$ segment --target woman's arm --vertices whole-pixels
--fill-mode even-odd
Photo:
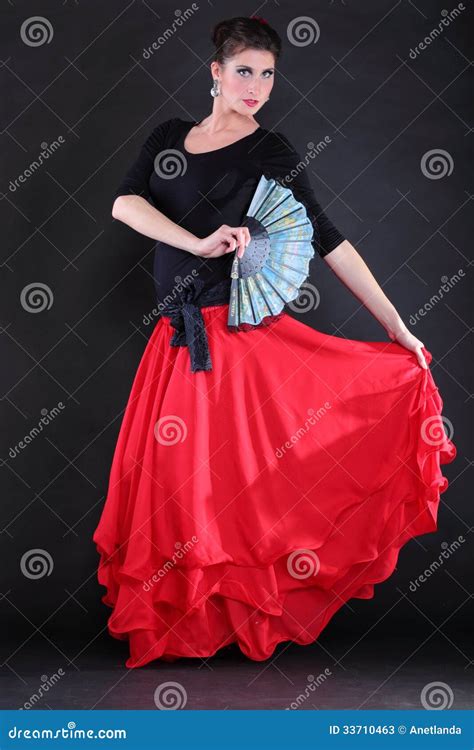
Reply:
[[[143,197],[136,195],[121,195],[116,198],[112,207],[112,216],[116,219],[123,222],[138,232],[146,236],[192,253],[196,253],[199,241],[195,235],[171,220],[163,213],[153,206]]]
[[[307,160],[302,158],[293,145],[283,133],[275,132],[268,136],[262,162],[262,172],[269,177],[274,177],[292,190],[295,198],[303,204],[314,227],[313,245],[315,249],[339,278],[369,310],[387,331],[389,337],[415,353],[421,366],[426,368],[427,364],[422,351],[424,344],[410,333],[393,305],[384,293],[362,258],[353,246],[334,225],[320,205],[311,186],[307,171]]]
[[[150,194],[150,178],[153,172],[155,160],[159,153],[166,148],[166,139],[168,131],[176,125],[176,118],[172,118],[157,125],[149,135],[115,191],[112,209],[112,216],[142,234],[153,239],[204,258],[213,258],[228,252],[233,252],[238,246],[238,253],[241,258],[250,237],[248,228],[233,228],[224,224],[206,238],[199,238],[169,218],[149,202]]]
[[[426,360],[422,351],[423,343],[412,334],[404,323],[396,309],[385,294],[363,259],[354,247],[348,240],[345,240],[323,258],[324,260],[337,276],[364,305],[383,326],[391,339],[396,341],[415,353],[421,366],[427,368]]]
[[[112,215],[138,232],[146,236],[203,258],[213,258],[237,250],[238,256],[242,257],[250,240],[250,234],[247,227],[234,227],[224,224],[205,238],[199,238],[170,219],[158,209],[141,196],[131,195],[119,195],[115,200],[112,207]]]

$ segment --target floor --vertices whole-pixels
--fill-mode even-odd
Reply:
[[[0,671],[1,687],[0,708],[71,709],[155,709],[165,705],[186,709],[280,709],[309,710],[332,709],[426,709],[425,702],[441,700],[446,708],[469,709],[473,706],[472,683],[473,662],[468,658],[469,640],[467,635],[448,636],[435,630],[410,636],[378,637],[369,633],[362,638],[332,632],[309,646],[284,643],[279,645],[271,658],[263,662],[249,661],[234,644],[208,659],[184,659],[171,663],[156,661],[140,669],[128,669],[123,666],[128,653],[126,645],[103,634],[81,652],[78,642],[57,641],[52,645],[41,633],[34,636],[15,653],[11,650]],[[442,683],[429,697],[430,683]],[[176,682],[169,691],[163,682]]]

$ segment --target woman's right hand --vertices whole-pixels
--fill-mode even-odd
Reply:
[[[240,259],[243,255],[246,247],[250,241],[250,233],[248,227],[234,227],[224,224],[211,234],[205,238],[199,239],[193,253],[198,256],[205,258],[211,258],[220,256],[234,251],[238,248],[237,254]]]

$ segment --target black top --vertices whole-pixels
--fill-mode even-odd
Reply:
[[[314,228],[313,246],[320,256],[325,256],[345,239],[324,212],[315,197],[300,155],[282,133],[261,128],[229,145],[200,154],[192,154],[184,149],[185,136],[196,122],[172,118],[157,125],[150,134],[115,192],[114,196],[134,194],[143,196],[174,222],[201,238],[210,234],[222,225],[241,226],[261,175],[281,181],[284,187],[289,187],[297,200],[304,204]],[[188,273],[203,280],[205,288],[230,277],[234,252],[215,258],[201,258],[189,252],[157,241],[154,264],[154,275],[157,299],[162,302],[175,289],[177,282],[192,278]]]

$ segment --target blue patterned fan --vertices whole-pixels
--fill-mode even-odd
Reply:
[[[301,286],[309,274],[309,263],[314,254],[312,242],[314,229],[303,204],[296,200],[290,188],[284,187],[274,179],[267,180],[262,174],[242,225],[249,228],[251,239],[242,258],[237,258],[237,251],[232,265],[228,323],[228,327],[238,327],[243,324],[258,325],[266,316],[274,316],[281,312],[286,303],[298,298]]]

